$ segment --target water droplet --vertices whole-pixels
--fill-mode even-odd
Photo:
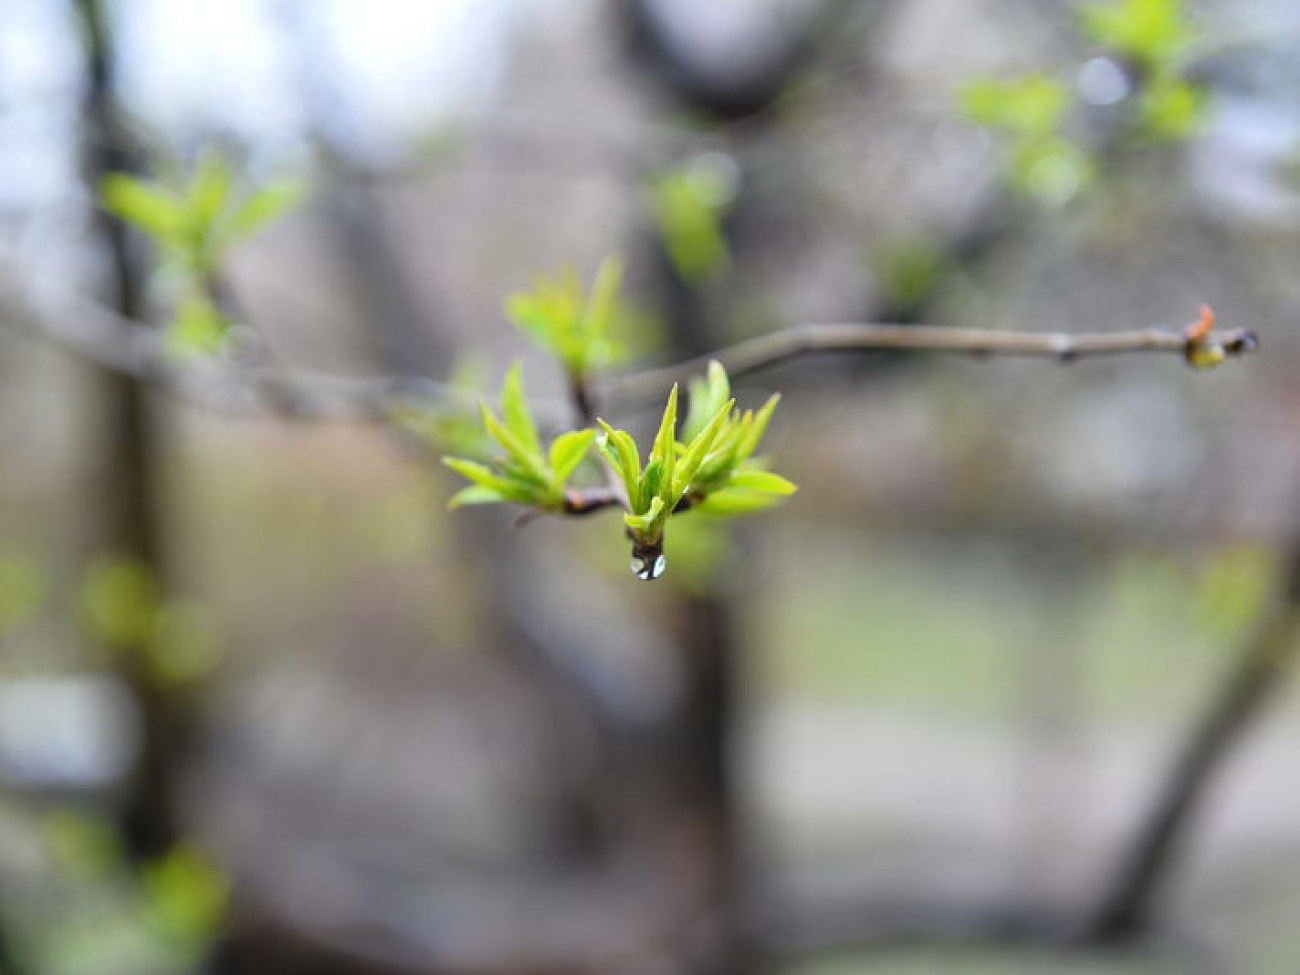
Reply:
[[[662,576],[666,570],[666,557],[661,553],[652,559],[639,556],[633,556],[630,566],[632,573],[644,581],[654,580]]]

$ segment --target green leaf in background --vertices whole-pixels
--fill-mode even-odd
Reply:
[[[1015,146],[1011,155],[1011,169],[1008,179],[1011,188],[1047,206],[1059,206],[1069,202],[1092,180],[1094,173],[1092,161],[1086,152],[1065,138],[1053,137],[1023,142]]]
[[[781,495],[751,490],[725,488],[707,495],[694,509],[701,513],[716,516],[737,516],[766,510],[781,502]]]
[[[1141,121],[1145,131],[1154,138],[1176,140],[1183,139],[1194,133],[1205,116],[1206,94],[1202,88],[1180,79],[1161,77],[1150,84],[1143,93],[1139,102]]]
[[[154,634],[160,607],[156,580],[147,566],[132,559],[104,559],[93,564],[88,571],[81,589],[80,604],[87,624],[98,637],[117,649],[145,648]]]
[[[154,241],[160,266],[169,273],[154,278],[168,286],[167,302],[174,310],[167,336],[169,348],[183,356],[209,355],[221,350],[229,325],[214,289],[218,271],[230,245],[266,224],[301,199],[297,184],[283,182],[245,192],[239,184],[234,166],[218,154],[208,151],[200,156],[188,177],[177,176],[174,186],[124,173],[110,174],[100,185],[102,207],[145,233]]]
[[[787,496],[794,493],[797,489],[793,483],[783,477],[769,472],[758,470],[738,471],[732,476],[728,484],[728,489],[755,491],[780,496]]]
[[[475,484],[464,488],[455,493],[448,503],[448,507],[453,508],[465,506],[506,502],[511,499],[497,489],[481,485]]]
[[[218,154],[204,151],[196,163],[185,193],[186,211],[186,222],[192,238],[191,243],[205,269],[208,262],[217,256],[214,252],[219,241],[221,225],[230,203],[234,185],[234,173],[230,164]]]
[[[160,859],[146,866],[142,875],[146,920],[184,957],[194,956],[211,943],[226,908],[229,892],[228,882],[196,848],[188,844],[181,844]]]
[[[633,315],[618,298],[623,273],[621,263],[610,257],[598,269],[590,294],[585,296],[577,275],[570,271],[553,277],[538,276],[531,291],[516,293],[508,298],[505,306],[507,317],[536,343],[559,359],[570,376],[584,377],[594,370],[614,365],[625,357],[626,347],[621,334]]]
[[[190,290],[180,301],[175,316],[166,333],[167,348],[181,358],[193,358],[213,355],[221,351],[231,324],[221,312],[209,295],[201,291]]]
[[[45,586],[39,573],[29,562],[10,556],[2,556],[0,560],[0,636],[24,624],[36,614],[43,602]]]
[[[1014,79],[981,79],[969,82],[959,91],[959,104],[966,115],[978,124],[1001,129],[1021,137],[1042,138],[1055,132],[1070,101],[1070,93],[1065,81],[1043,74],[1032,74]]]
[[[148,650],[148,657],[154,677],[167,686],[181,686],[194,684],[214,674],[221,659],[221,643],[218,627],[211,613],[202,605],[186,601],[167,601],[159,611]]]
[[[883,291],[889,304],[895,308],[914,309],[933,292],[936,284],[943,281],[950,269],[949,260],[943,248],[933,240],[920,237],[910,237],[891,246],[879,262],[883,269],[881,275]]]
[[[503,415],[506,427],[526,450],[530,456],[540,459],[540,444],[536,429],[526,403],[526,397],[521,374],[521,364],[516,362],[508,370],[503,384],[501,396]]]
[[[719,361],[713,360],[708,365],[705,377],[691,379],[688,384],[688,413],[683,425],[683,439],[689,441],[693,440],[730,397],[730,383],[725,369]]]
[[[100,200],[105,209],[122,220],[135,226],[158,241],[173,240],[184,232],[186,217],[184,204],[169,189],[153,181],[125,174],[109,174],[100,184]]]
[[[650,191],[653,210],[668,256],[683,279],[697,284],[722,273],[729,264],[729,253],[722,227],[722,220],[730,208],[735,192],[734,165],[717,154],[707,154],[691,163],[663,174],[651,182]]]
[[[54,865],[69,876],[80,881],[100,881],[117,870],[124,860],[118,833],[107,819],[64,809],[48,813],[41,822],[45,847]]]
[[[228,222],[228,236],[233,241],[250,237],[302,203],[307,192],[301,182],[293,180],[280,180],[268,184],[252,192],[235,210]]]
[[[1120,0],[1116,2],[1089,3],[1083,6],[1079,14],[1082,31],[1094,42],[1136,62],[1148,70],[1171,66],[1171,62],[1180,62],[1189,54],[1197,39],[1197,31],[1188,17],[1184,0]]]

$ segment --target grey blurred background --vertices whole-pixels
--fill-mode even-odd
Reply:
[[[1081,33],[1077,3],[1018,0],[223,0],[4,0],[0,5],[0,395],[0,973],[1087,973],[1212,972],[1289,975],[1300,969],[1300,710],[1291,683],[1299,593],[1300,431],[1293,419],[1300,281],[1300,9],[1285,0],[1188,0],[1198,39],[1187,75],[1205,92],[1204,116],[1187,137],[1156,141],[1123,121],[1143,77]],[[493,390],[510,359],[524,357],[530,391],[561,398],[560,372],[509,326],[501,302],[538,274],[622,254],[649,364],[676,361],[799,322],[878,321],[1085,332],[1194,321],[1201,302],[1261,337],[1261,354],[1203,374],[1154,355],[1072,363],[904,356],[808,357],[743,384],[742,405],[785,394],[767,452],[801,490],[782,509],[726,527],[683,528],[667,579],[648,586],[631,578],[617,516],[513,526],[510,511],[444,511],[457,480],[424,448],[380,422],[296,420],[193,402],[96,366],[27,327],[99,307],[161,323],[144,244],[97,216],[93,184],[108,169],[178,166],[217,146],[256,178],[297,177],[309,188],[305,205],[232,254],[225,281],[255,334],[253,364],[338,376],[448,377],[471,364]],[[1029,71],[1069,82],[1071,134],[1098,153],[1096,178],[1044,202],[1007,191],[1005,139],[961,110],[962,85]],[[700,176],[725,234],[726,264],[694,279],[670,259],[657,181],[671,173]],[[104,632],[145,603],[157,611],[139,639]]]

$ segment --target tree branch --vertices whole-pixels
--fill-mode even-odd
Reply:
[[[1068,363],[1080,358],[1141,353],[1175,354],[1189,359],[1196,349],[1220,349],[1229,357],[1253,352],[1259,344],[1255,334],[1240,328],[1192,334],[1193,325],[1185,330],[1154,328],[1112,332],[1048,333],[883,324],[800,325],[739,343],[709,355],[662,368],[613,378],[604,382],[604,401],[626,407],[657,398],[674,383],[705,372],[709,360],[720,360],[733,380],[810,354],[851,353],[888,350],[947,353],[982,356],[1042,357]]]
[[[343,419],[382,420],[401,406],[462,403],[467,409],[474,405],[471,395],[441,382],[411,377],[345,377],[306,371],[244,367],[214,359],[185,359],[168,350],[163,336],[95,301],[61,294],[56,303],[35,301],[8,273],[0,273],[0,322],[32,338],[50,342],[82,358],[124,375],[152,383],[204,408],[234,415],[267,415],[290,419],[315,420]]]
[[[50,341],[82,357],[118,372],[158,384],[207,409],[239,415],[271,415],[292,419],[336,419],[383,420],[403,406],[473,406],[475,397],[446,383],[418,377],[342,377],[306,371],[243,367],[214,360],[184,360],[169,352],[161,335],[91,300],[63,297],[53,310],[31,299],[10,273],[0,272],[0,318],[21,331]],[[1259,341],[1254,333],[1241,329],[1205,330],[1202,323],[1182,330],[1155,328],[1110,332],[1050,333],[885,324],[801,324],[670,366],[612,377],[599,383],[597,399],[611,412],[641,406],[661,398],[672,384],[705,373],[709,360],[718,359],[734,379],[812,354],[847,354],[886,350],[960,354],[976,356],[1040,357],[1068,363],[1080,358],[1145,353],[1176,355],[1191,360],[1196,353],[1217,350],[1230,357],[1255,352]],[[559,404],[544,404],[543,415],[562,416]]]

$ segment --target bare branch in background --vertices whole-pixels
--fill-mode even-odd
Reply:
[[[718,359],[734,379],[808,355],[878,351],[882,350],[945,353],[978,356],[1051,358],[1064,363],[1087,357],[1158,353],[1191,358],[1197,348],[1218,348],[1229,357],[1254,352],[1259,342],[1253,333],[1240,329],[1193,334],[1192,330],[1153,328],[1113,332],[1045,333],[885,324],[802,325],[756,338],[680,364],[611,379],[605,383],[604,394],[611,402],[626,406],[652,400],[673,384],[704,372],[709,360]]]
[[[1286,556],[1286,564],[1274,591],[1227,675],[1185,738],[1156,792],[1156,796],[1139,822],[1132,845],[1121,860],[1115,877],[1092,920],[1088,934],[1093,941],[1105,944],[1131,938],[1149,928],[1153,910],[1216,776],[1268,702],[1281,688],[1292,667],[1300,642],[1300,540],[1294,540]]]
[[[208,360],[181,359],[169,352],[162,337],[100,304],[84,299],[65,300],[57,310],[45,310],[24,295],[19,285],[0,274],[0,314],[8,325],[52,342],[88,360],[132,377],[153,382],[205,408],[238,415],[270,415],[293,419],[384,419],[401,406],[472,406],[472,396],[445,383],[416,377],[343,377],[305,371],[245,367]],[[1156,328],[1112,332],[1048,333],[881,324],[799,325],[721,349],[712,354],[662,368],[610,378],[601,383],[600,400],[608,411],[642,405],[662,397],[673,384],[704,373],[709,360],[718,359],[735,378],[810,355],[855,353],[886,350],[943,353],[993,357],[1037,357],[1066,362],[1088,357],[1154,353],[1190,358],[1197,349],[1219,349],[1228,357],[1254,352],[1259,341],[1252,332],[1236,328],[1202,333]],[[546,412],[562,416],[563,406],[547,404]]]

